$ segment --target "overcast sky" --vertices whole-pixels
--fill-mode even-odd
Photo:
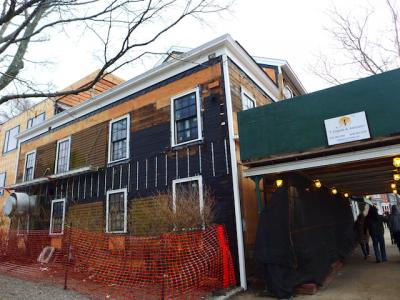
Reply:
[[[309,65],[314,64],[318,53],[331,53],[332,49],[331,38],[323,28],[330,25],[327,10],[334,5],[342,10],[356,13],[355,7],[372,5],[378,14],[386,9],[384,5],[384,0],[374,0],[369,2],[365,0],[281,0],[277,1],[269,0],[237,0],[231,13],[223,16],[206,16],[207,25],[201,25],[195,20],[189,19],[180,24],[157,42],[153,50],[165,51],[172,45],[178,46],[195,47],[228,32],[235,39],[250,53],[254,55],[287,60],[309,92],[325,88],[327,84],[309,72]],[[43,81],[52,80],[57,87],[62,88],[85,76],[99,67],[92,55],[90,42],[83,36],[74,47],[65,46],[65,34],[53,35],[45,47],[39,47],[32,53],[41,59],[50,59],[55,62],[44,73],[42,69],[39,73]],[[129,79],[154,65],[155,60],[145,60],[143,64],[127,68],[117,74],[125,79]]]

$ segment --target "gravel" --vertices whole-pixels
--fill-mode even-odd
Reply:
[[[45,300],[49,299],[53,300],[57,299],[64,300],[76,299],[80,300],[89,299],[73,291],[68,290],[64,290],[62,286],[31,282],[18,279],[1,275],[0,276],[0,300],[5,300],[26,299]]]

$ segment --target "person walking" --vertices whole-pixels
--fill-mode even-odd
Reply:
[[[373,243],[374,252],[375,254],[377,264],[378,263],[387,261],[384,237],[384,225],[383,227],[384,218],[378,214],[376,207],[372,206],[369,209],[367,217],[366,216],[365,226],[368,231]]]
[[[369,237],[366,231],[365,226],[365,217],[363,213],[361,212],[358,216],[356,221],[354,225],[354,229],[355,235],[357,241],[360,245],[365,261],[368,257],[370,252],[369,241]]]
[[[388,225],[391,232],[393,236],[395,242],[400,252],[400,214],[396,205],[393,205],[391,209],[391,213],[389,216]]]

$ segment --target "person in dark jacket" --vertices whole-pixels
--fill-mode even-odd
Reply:
[[[377,263],[384,262],[388,261],[387,260],[384,237],[384,225],[383,227],[384,218],[378,214],[376,207],[372,206],[369,209],[368,214],[366,218],[365,226],[369,233],[373,242],[374,251]]]
[[[360,213],[358,216],[356,221],[354,225],[354,230],[357,242],[360,244],[364,258],[365,259],[367,259],[369,255],[370,251],[369,244],[369,237],[366,231],[365,226],[365,217],[363,213]]]
[[[392,234],[396,244],[398,247],[400,252],[400,214],[396,205],[393,205],[391,209],[391,213],[389,217],[388,224],[390,230]]]

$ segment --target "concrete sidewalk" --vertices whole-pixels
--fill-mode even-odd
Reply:
[[[388,256],[388,262],[376,264],[373,251],[372,242],[370,242],[371,257],[366,262],[362,256],[359,248],[348,258],[345,265],[335,276],[331,283],[317,292],[317,294],[310,296],[300,295],[295,297],[295,299],[304,300],[400,300],[400,255],[397,246],[391,244],[388,231],[386,234],[386,248]],[[255,293],[250,291],[232,298],[236,300],[265,299],[272,299],[274,298],[257,297]]]

